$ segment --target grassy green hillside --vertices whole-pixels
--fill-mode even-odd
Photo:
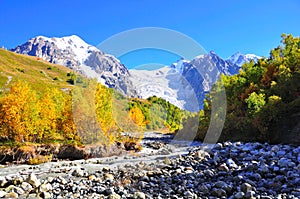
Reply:
[[[30,56],[17,54],[0,48],[0,88],[4,86],[7,82],[10,75],[13,82],[17,80],[23,80],[29,83],[34,89],[41,90],[45,87],[45,85],[58,88],[69,88],[73,86],[67,82],[70,77],[68,74],[71,70],[63,66],[55,65],[45,61],[39,58]]]

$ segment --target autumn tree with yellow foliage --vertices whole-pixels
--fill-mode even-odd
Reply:
[[[78,140],[74,126],[70,117],[71,108],[66,100],[68,95],[57,89],[45,89],[44,93],[39,95],[26,83],[21,81],[12,84],[8,92],[0,100],[0,137],[17,142],[44,142],[57,140],[64,141],[65,138]]]
[[[21,82],[17,82],[11,86],[9,93],[0,100],[0,119],[1,137],[5,137],[11,140],[21,142],[33,139],[33,138],[37,133],[39,108],[37,105],[37,99],[36,94],[28,85]]]

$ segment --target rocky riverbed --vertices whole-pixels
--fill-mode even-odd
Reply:
[[[84,160],[52,162],[35,166],[23,165],[11,165],[0,168],[0,198],[108,198],[112,199],[125,198],[241,198],[300,198],[300,146],[284,145],[275,145],[256,143],[225,142],[214,145],[202,145],[198,143],[189,143],[173,142],[171,135],[146,134],[143,144],[144,148],[138,153],[130,153],[126,155]]]

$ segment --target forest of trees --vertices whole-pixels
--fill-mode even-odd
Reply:
[[[193,115],[193,114],[187,111],[182,110],[169,102],[159,97],[154,96],[147,99],[148,100],[135,99],[131,99],[129,105],[129,109],[132,116],[134,120],[136,120],[138,125],[145,127],[145,130],[160,130],[170,132],[175,132],[183,128],[183,122],[189,117]]]
[[[163,99],[156,97],[152,97],[146,100],[128,98],[115,91],[100,84],[93,80],[90,80],[81,85],[75,87],[70,91],[65,92],[59,89],[45,86],[45,88],[41,91],[34,90],[27,81],[17,81],[11,84],[8,90],[0,95],[0,140],[3,142],[24,143],[28,142],[37,143],[52,143],[52,142],[85,144],[96,143],[106,144],[125,139],[120,137],[122,132],[142,132],[148,130],[159,130],[169,132],[173,132],[181,128],[183,120],[191,113],[181,110]],[[121,108],[118,104],[122,104]]]
[[[229,76],[222,75],[221,80],[225,88],[227,100],[227,112],[224,129],[221,136],[221,140],[235,140],[279,142],[287,142],[298,139],[293,133],[293,128],[299,123],[300,115],[300,41],[299,37],[294,37],[291,35],[282,34],[282,45],[270,51],[270,57],[261,59],[256,63],[252,62],[244,64],[237,75]],[[211,96],[207,96],[206,105],[200,116],[200,123],[198,131],[198,139],[203,139],[207,130],[210,117],[211,105],[209,100]],[[286,137],[291,136],[291,138]]]
[[[6,93],[1,95],[0,102],[0,134],[1,140],[17,142],[38,142],[67,141],[79,141],[80,138],[76,135],[76,130],[72,116],[71,95],[66,94],[59,90],[54,88],[46,88],[43,93],[39,93],[32,89],[28,83],[20,81],[17,81],[11,85],[9,91]]]

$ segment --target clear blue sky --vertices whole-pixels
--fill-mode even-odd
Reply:
[[[27,41],[28,39],[38,35],[42,35],[50,37],[57,37],[75,34],[81,37],[88,43],[95,45],[115,34],[129,29],[143,27],[162,27],[172,29],[183,33],[191,37],[201,44],[207,51],[213,50],[222,57],[226,58],[238,51],[245,53],[252,53],[268,57],[270,49],[279,45],[281,33],[291,33],[296,36],[300,36],[300,1],[296,0],[225,0],[209,0],[205,1],[197,0],[104,0],[54,0],[50,1],[32,0],[25,1],[9,0],[0,0],[0,45],[8,48],[12,48]],[[175,57],[157,52],[155,56],[143,53],[143,56],[131,54],[122,60],[130,67],[134,64],[141,64],[145,62],[172,62]]]

